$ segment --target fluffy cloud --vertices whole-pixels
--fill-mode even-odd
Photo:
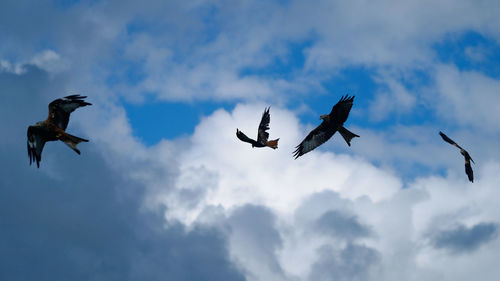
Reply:
[[[440,62],[433,46],[448,35],[457,36],[469,30],[498,42],[497,2],[448,1],[423,3],[310,1],[279,1],[262,3],[250,1],[149,1],[140,6],[122,1],[59,3],[51,1],[0,3],[0,28],[4,31],[0,54],[0,84],[3,92],[0,115],[5,132],[0,149],[2,163],[0,201],[2,279],[80,280],[159,280],[167,278],[183,280],[453,280],[495,280],[500,273],[497,264],[500,242],[497,238],[499,165],[497,100],[498,79],[478,71]],[[352,66],[365,68],[377,87],[363,98],[366,111],[373,115],[355,114],[371,121],[352,125],[361,136],[349,149],[338,135],[318,149],[294,161],[292,151],[315,124],[303,124],[295,112],[286,107],[292,101],[327,91],[324,84],[341,70]],[[161,100],[205,101],[229,101],[230,111],[220,109],[203,118],[192,135],[147,146],[134,136],[121,101],[144,102],[147,94]],[[90,139],[79,157],[60,143],[46,145],[40,170],[27,165],[25,142],[27,126],[46,117],[48,101],[74,91],[89,96],[94,106],[73,113],[69,131]],[[271,103],[271,138],[281,137],[278,150],[252,148],[235,137],[236,127],[255,137],[262,110]],[[455,149],[442,142],[436,133],[442,129],[469,150],[475,161],[475,183],[470,185],[463,172],[463,160]],[[398,122],[424,107],[425,122]],[[485,60],[480,49],[465,48],[464,53],[472,59]],[[415,77],[419,71],[429,73],[424,82]],[[30,21],[18,21],[31,14]]]
[[[434,176],[418,178],[402,189],[402,181],[390,172],[367,163],[363,158],[329,152],[320,148],[296,160],[291,157],[293,147],[305,133],[291,112],[278,108],[271,108],[270,137],[281,137],[278,150],[252,148],[234,137],[235,126],[249,134],[257,127],[263,105],[238,105],[232,113],[220,110],[203,120],[191,138],[192,145],[182,156],[180,162],[180,178],[195,172],[199,183],[210,183],[195,204],[185,204],[180,211],[166,210],[167,217],[176,218],[189,224],[199,220],[207,224],[230,225],[231,253],[240,266],[248,271],[245,276],[250,280],[262,280],[268,278],[291,280],[312,278],[358,280],[393,280],[427,278],[431,280],[451,280],[457,276],[450,270],[441,270],[430,262],[440,255],[438,246],[455,239],[441,239],[448,233],[442,227],[472,223],[470,231],[476,233],[474,225],[486,221],[499,221],[495,202],[497,177],[494,170],[500,165],[496,162],[484,163],[476,170],[477,179],[472,187],[461,169],[456,172],[450,171],[446,178]],[[481,261],[500,245],[493,235],[467,235],[468,227],[463,232],[452,233],[459,239],[465,235]],[[439,259],[438,264],[454,267],[463,265],[460,257],[453,257],[447,261]],[[179,204],[180,199],[173,196],[164,201],[166,205]],[[434,157],[444,159],[447,151],[436,150]],[[466,269],[472,272],[475,264],[470,264]],[[485,278],[491,280],[496,276],[492,273]],[[186,183],[177,187],[186,189]],[[486,244],[490,247],[476,247]],[[352,259],[359,262],[352,265]]]

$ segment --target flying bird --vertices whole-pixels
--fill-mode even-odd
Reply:
[[[465,172],[467,175],[470,182],[473,182],[473,170],[472,170],[470,162],[474,163],[473,159],[470,157],[469,153],[457,144],[451,139],[443,133],[440,131],[439,133],[443,140],[460,149],[460,153],[464,156],[465,160]]]
[[[352,138],[359,136],[346,129],[343,125],[346,120],[353,105],[354,96],[350,97],[347,95],[342,97],[337,104],[333,106],[330,114],[324,114],[319,117],[324,121],[320,125],[310,132],[304,140],[297,146],[294,152],[293,151],[295,159],[313,150],[317,147],[324,143],[333,136],[338,130],[348,145],[349,146]]]
[[[279,138],[277,139],[268,141],[269,135],[270,134],[266,131],[269,130],[270,116],[269,111],[269,107],[264,110],[258,129],[257,141],[254,140],[248,137],[242,132],[237,128],[236,135],[241,141],[246,142],[252,144],[252,147],[269,147],[274,149],[278,148],[278,144]]]
[[[38,169],[40,164],[42,151],[44,146],[47,141],[53,141],[60,140],[67,145],[77,153],[81,154],[77,147],[80,142],[88,142],[88,140],[71,135],[65,132],[69,121],[70,114],[77,108],[86,106],[91,104],[83,100],[87,96],[71,95],[53,101],[48,105],[49,113],[47,119],[28,127],[27,134],[27,147],[30,160],[30,165],[34,162],[36,162]]]

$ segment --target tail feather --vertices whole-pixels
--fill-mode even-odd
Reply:
[[[350,142],[354,137],[359,137],[359,135],[357,135],[351,132],[344,127],[343,126],[338,130],[348,145],[349,146],[351,145]]]
[[[80,142],[88,142],[88,140],[71,135],[66,133],[62,138],[61,136],[61,141],[65,142],[64,143],[78,154],[80,154],[80,152],[77,146]]]
[[[278,148],[278,144],[279,138],[278,139],[267,141],[266,146],[270,147],[271,148],[276,149]]]

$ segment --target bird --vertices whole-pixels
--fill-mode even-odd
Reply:
[[[467,151],[461,147],[451,139],[442,132],[440,130],[439,134],[443,139],[443,140],[460,149],[460,153],[464,156],[465,160],[465,172],[467,175],[470,182],[473,182],[473,171],[471,167],[471,163],[470,162],[474,163],[473,159],[471,157]]]
[[[27,144],[28,154],[30,161],[30,165],[35,162],[36,162],[38,169],[40,166],[41,156],[43,148],[46,142],[59,140],[63,142],[76,152],[77,154],[81,154],[77,147],[80,142],[88,142],[88,140],[71,135],[65,132],[69,121],[70,114],[77,108],[91,105],[91,103],[86,102],[82,99],[88,98],[86,96],[76,95],[70,95],[63,98],[56,99],[50,103],[48,107],[49,111],[48,117],[45,121],[41,121],[28,127],[27,134]]]
[[[330,113],[321,115],[320,118],[324,121],[308,134],[306,138],[298,145],[293,153],[295,159],[313,150],[317,147],[324,143],[333,136],[338,130],[348,145],[351,146],[350,141],[355,137],[359,137],[359,135],[353,133],[346,129],[343,125],[346,120],[353,105],[354,96],[350,97],[345,95],[334,105]]]
[[[269,131],[270,116],[269,111],[271,107],[268,107],[264,110],[258,129],[257,141],[254,140],[248,137],[241,131],[237,127],[236,135],[241,141],[246,142],[252,144],[252,148],[255,147],[261,148],[262,147],[269,147],[273,149],[278,149],[278,144],[279,138],[277,139],[268,141],[269,136],[268,129]]]

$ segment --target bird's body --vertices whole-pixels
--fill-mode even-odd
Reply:
[[[341,98],[337,104],[333,106],[330,114],[326,114],[319,116],[323,121],[320,125],[310,132],[306,137],[296,148],[294,155],[295,159],[309,152],[324,143],[334,135],[338,130],[348,145],[350,146],[351,139],[359,136],[346,129],[343,125],[347,119],[353,104],[354,96],[350,97],[346,95]]]
[[[65,132],[65,130],[69,122],[69,116],[76,108],[86,106],[92,104],[82,101],[86,96],[72,95],[63,98],[55,100],[49,104],[49,114],[46,120],[38,122],[33,125],[28,127],[27,136],[28,140],[27,143],[28,153],[30,160],[30,164],[35,161],[38,167],[41,160],[41,154],[44,146],[47,141],[53,141],[60,140],[73,149],[76,153],[80,154],[80,152],[77,148],[78,143],[83,142],[88,142],[88,140],[71,135]]]
[[[269,130],[270,117],[269,110],[271,108],[266,108],[262,116],[261,121],[259,125],[258,131],[257,140],[254,140],[245,135],[245,134],[237,128],[236,135],[241,141],[249,143],[254,147],[259,147],[257,148],[265,147],[269,147],[275,149],[278,147],[279,138],[274,140],[268,140],[269,136],[268,130]]]
[[[467,151],[461,147],[451,139],[443,133],[440,131],[439,133],[443,140],[460,149],[460,153],[464,156],[465,162],[465,172],[467,175],[470,182],[473,182],[473,171],[471,166],[471,162],[474,163],[473,159],[471,157]]]

